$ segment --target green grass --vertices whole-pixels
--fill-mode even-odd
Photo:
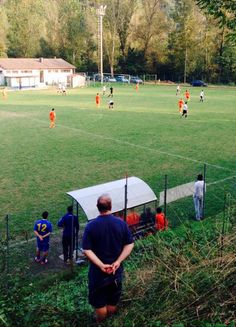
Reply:
[[[175,86],[140,86],[138,94],[132,86],[122,86],[114,85],[114,111],[108,110],[108,98],[103,96],[101,108],[95,108],[95,93],[102,89],[96,85],[85,89],[69,90],[68,96],[58,96],[55,90],[9,92],[7,100],[0,99],[0,179],[1,183],[0,194],[1,203],[0,210],[0,224],[2,228],[5,214],[11,214],[11,223],[18,230],[32,230],[33,221],[45,210],[50,211],[50,218],[54,224],[70,202],[66,192],[77,189],[122,178],[126,174],[139,177],[148,183],[156,193],[163,190],[164,175],[168,174],[168,187],[193,181],[196,174],[202,171],[204,162],[208,163],[207,172],[207,179],[209,183],[236,175],[236,158],[235,153],[236,135],[235,131],[236,119],[235,105],[236,101],[236,88],[209,88],[205,90],[206,100],[203,104],[199,103],[199,88],[190,88],[191,98],[189,105],[189,118],[181,119],[178,113]],[[209,188],[208,197],[211,204],[207,208],[209,215],[222,207],[224,190],[235,186],[235,179],[217,184],[213,191]],[[171,220],[180,221],[192,208],[192,199],[185,199],[180,205],[174,204],[170,206],[169,216]],[[55,129],[49,129],[48,113],[55,106],[57,117],[57,125]]]

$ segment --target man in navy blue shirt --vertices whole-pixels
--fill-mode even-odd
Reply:
[[[123,268],[121,263],[129,256],[134,246],[132,236],[126,223],[111,214],[111,198],[107,195],[101,195],[97,201],[97,207],[100,214],[97,218],[88,223],[84,232],[82,246],[85,254],[90,261],[90,265],[88,277],[89,279],[89,302],[95,309],[97,321],[99,323],[106,319],[109,315],[114,314],[117,310],[117,304],[121,295]]]
[[[58,222],[58,227],[63,229],[62,241],[63,249],[64,262],[66,263],[70,263],[73,258],[73,252],[75,248],[75,244],[76,236],[78,235],[79,227],[78,217],[74,215],[73,214],[73,206],[69,206],[67,209],[67,214],[62,217]]]

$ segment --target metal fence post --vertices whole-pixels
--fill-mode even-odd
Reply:
[[[10,236],[9,229],[9,216],[7,213],[6,218],[6,271],[8,275],[9,269],[9,261],[8,263],[9,257],[9,234]]]
[[[204,164],[203,180],[204,181],[203,188],[203,197],[202,212],[202,218],[205,218],[205,201],[206,185],[206,164]]]
[[[165,175],[164,190],[164,216],[165,222],[164,222],[166,226],[166,222],[167,208],[167,187],[168,177],[169,176]]]

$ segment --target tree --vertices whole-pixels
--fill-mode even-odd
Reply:
[[[7,43],[7,36],[8,24],[7,17],[5,11],[3,7],[0,7],[0,57],[6,57],[7,46],[6,41]]]
[[[228,28],[230,32],[231,38],[235,43],[236,41],[236,3],[235,1],[225,0],[196,0],[196,2],[199,6],[200,8],[204,10],[208,13],[213,16],[219,21],[220,27],[226,27]]]
[[[43,23],[42,19],[43,13],[43,4],[42,0],[9,0],[6,4],[7,13],[9,25],[8,36],[9,47],[8,48],[8,55],[14,57],[34,57],[39,49],[39,40],[40,40],[43,28]]]

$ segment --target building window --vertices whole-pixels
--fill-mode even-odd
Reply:
[[[69,73],[70,71],[70,69],[62,69],[61,72],[64,72]]]
[[[20,72],[16,70],[13,70],[12,73],[17,74]]]
[[[32,71],[30,70],[21,70],[21,73],[32,73]]]

